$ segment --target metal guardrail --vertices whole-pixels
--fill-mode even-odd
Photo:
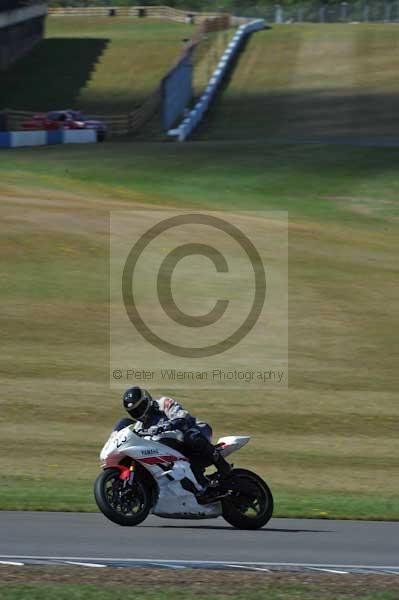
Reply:
[[[210,79],[207,87],[193,108],[179,126],[168,131],[168,135],[176,138],[181,142],[186,140],[187,138],[199,124],[214,98],[225,76],[243,41],[248,35],[265,28],[265,21],[261,18],[242,25],[238,28],[233,38],[227,47],[220,60],[218,65]]]

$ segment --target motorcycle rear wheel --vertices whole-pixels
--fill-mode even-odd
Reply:
[[[223,513],[222,514],[224,519],[235,528],[251,530],[258,529],[264,526],[271,519],[273,512],[273,499],[272,492],[264,481],[257,474],[245,469],[234,469],[225,484],[226,488],[230,491],[230,495],[222,500]]]
[[[132,486],[124,481],[120,479],[120,471],[117,469],[109,468],[101,472],[97,478],[94,485],[94,494],[97,505],[103,514],[113,522],[122,526],[136,526],[145,520],[149,513],[152,507],[151,492],[146,485],[145,481],[135,480]]]

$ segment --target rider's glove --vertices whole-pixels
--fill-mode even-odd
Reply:
[[[175,418],[169,422],[170,429],[184,432],[185,431],[191,427],[193,422],[195,425],[195,419],[191,418],[190,419],[184,418]]]
[[[152,426],[148,428],[147,433],[151,436],[153,436],[158,435],[167,431],[170,431],[174,429],[173,425],[170,423],[166,423],[166,424],[159,426]]]
[[[169,422],[159,426],[151,426],[147,431],[148,435],[154,436],[165,432],[174,430],[175,428],[172,422]]]
[[[156,434],[160,433],[160,428],[156,426],[152,426],[147,429],[147,431],[148,435],[153,436],[158,435]]]
[[[175,429],[174,425],[171,421],[161,426],[160,429],[165,432],[167,431],[171,431]]]

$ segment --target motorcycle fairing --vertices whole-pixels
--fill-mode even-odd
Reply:
[[[183,460],[187,461],[187,458],[177,450],[171,451],[171,448],[150,438],[144,438],[136,434],[129,426],[118,432],[115,431],[111,433],[110,437],[104,446],[100,454],[100,458],[103,462],[105,467],[113,467],[119,464],[122,458],[127,455],[136,460],[141,461],[146,458],[156,458],[153,464],[160,463],[163,456],[173,457],[176,460]]]
[[[144,466],[151,474],[158,486],[158,497],[157,502],[152,511],[156,515],[171,518],[208,518],[217,517],[222,514],[221,502],[217,502],[207,505],[200,505],[193,493],[183,488],[180,482],[184,479],[188,479],[198,491],[203,489],[196,479],[191,469],[188,459],[178,451],[157,441],[139,436],[129,427],[117,432],[113,432],[103,448],[100,455],[104,468],[119,468],[123,477],[123,472],[119,463],[124,457],[128,456]]]
[[[101,451],[100,457],[104,468],[119,468],[122,478],[125,474],[124,469],[120,464],[124,457],[128,456],[139,463],[150,472],[158,487],[158,497],[157,502],[152,511],[156,515],[171,518],[208,518],[217,517],[222,514],[222,506],[220,501],[205,505],[200,505],[192,492],[185,489],[180,482],[184,479],[188,479],[199,492],[204,488],[197,481],[191,469],[189,460],[180,452],[154,439],[139,436],[130,425],[118,432],[113,432]],[[217,447],[223,456],[227,456],[240,448],[250,440],[249,436],[226,436],[218,440]]]
[[[193,493],[183,488],[180,481],[185,478],[195,481],[196,487],[199,487],[193,475],[188,463],[175,463],[171,471],[163,473],[157,480],[159,488],[159,493],[157,502],[153,510],[154,514],[161,517],[174,518],[216,518],[222,514],[222,507],[220,502],[216,502],[206,505],[200,505]],[[168,479],[168,475],[174,477],[173,482]]]
[[[242,447],[249,442],[251,436],[226,436],[218,439],[216,446],[224,458],[225,457],[231,454]]]

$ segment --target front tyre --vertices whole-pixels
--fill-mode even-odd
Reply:
[[[262,528],[269,521],[272,516],[273,510],[273,496],[267,484],[257,475],[249,470],[241,469],[234,469],[229,477],[226,481],[225,485],[230,494],[222,500],[223,516],[226,521],[233,526],[239,529],[246,529],[250,530]]]
[[[123,526],[135,526],[145,520],[149,513],[152,507],[151,492],[145,481],[141,481],[137,479],[131,484],[125,480],[120,480],[120,470],[109,468],[100,473],[95,482],[94,487],[94,494],[96,502],[99,508],[104,515],[113,522]]]

